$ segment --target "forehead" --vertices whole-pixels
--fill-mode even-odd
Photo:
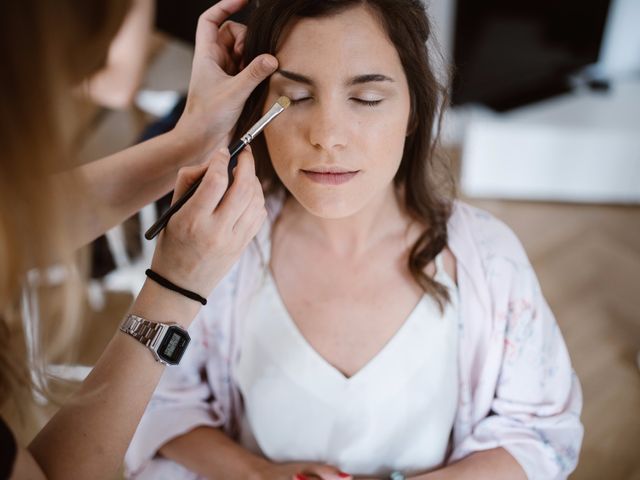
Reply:
[[[402,66],[398,53],[377,16],[369,8],[358,6],[328,17],[299,19],[289,26],[281,40],[276,54],[283,69],[289,69],[318,77],[340,74],[360,74],[375,71],[379,73],[402,73]]]

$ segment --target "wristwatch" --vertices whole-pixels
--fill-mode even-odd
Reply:
[[[190,341],[190,337],[187,331],[177,324],[173,323],[166,324],[162,323],[152,322],[136,315],[128,315],[125,319],[120,327],[121,331],[131,336],[150,349],[157,361],[166,365],[178,365]]]

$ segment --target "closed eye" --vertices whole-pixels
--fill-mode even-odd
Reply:
[[[382,99],[378,100],[368,100],[357,98],[352,98],[351,100],[359,104],[371,107],[374,107],[378,105],[383,101]]]
[[[311,97],[304,97],[300,98],[291,98],[291,104],[293,105],[297,105],[306,101],[311,100]]]
[[[382,103],[383,99],[377,100],[368,100],[357,98],[351,98],[352,101],[365,106],[374,107]],[[291,104],[296,105],[312,100],[312,97],[304,97],[300,98],[291,98]]]

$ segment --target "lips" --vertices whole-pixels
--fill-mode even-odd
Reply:
[[[352,173],[356,173],[356,170],[348,169],[344,167],[334,166],[336,167],[316,167],[303,170],[305,172],[325,174],[335,174]]]
[[[303,174],[313,182],[326,185],[341,185],[347,183],[359,174],[359,171],[347,171],[342,169],[332,168],[329,169],[302,170]]]

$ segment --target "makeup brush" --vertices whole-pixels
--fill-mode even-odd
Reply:
[[[231,186],[233,179],[232,171],[237,166],[237,157],[244,148],[252,142],[254,138],[262,132],[267,125],[286,109],[290,106],[291,100],[285,96],[281,96],[267,113],[239,140],[228,148],[231,156],[228,168],[229,182],[227,189]],[[160,217],[145,233],[145,238],[148,240],[155,238],[166,226],[170,219],[193,195],[202,181],[202,176],[166,211]]]

